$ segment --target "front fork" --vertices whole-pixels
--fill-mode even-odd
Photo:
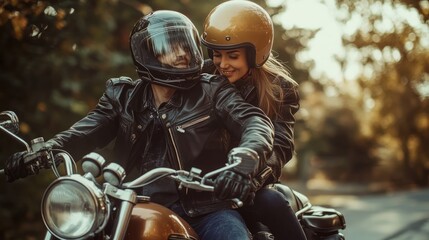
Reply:
[[[44,240],[53,240],[56,238],[48,231],[46,231],[46,234]]]
[[[110,239],[115,240],[123,240],[125,237],[129,222],[131,218],[133,208],[137,202],[137,194],[133,191],[129,189],[119,189],[109,184],[106,184],[104,191],[106,195],[117,199],[121,200],[120,208],[114,224],[112,230]]]

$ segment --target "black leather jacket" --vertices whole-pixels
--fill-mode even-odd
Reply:
[[[138,80],[134,81],[126,77],[117,78],[108,80],[106,90],[95,109],[69,129],[56,135],[49,142],[70,152],[77,158],[95,149],[104,147],[115,138],[115,161],[125,167],[126,171],[130,171],[138,166],[142,155],[141,148],[136,147],[136,141],[150,141],[150,134],[147,127],[154,114],[158,114],[163,125],[163,130],[167,139],[167,150],[171,166],[177,169],[188,169],[195,167],[202,169],[203,173],[225,165],[228,148],[222,148],[221,137],[225,130],[240,140],[239,146],[251,148],[257,152],[260,158],[260,163],[255,172],[264,167],[266,160],[272,154],[273,140],[273,127],[271,122],[261,110],[244,101],[240,95],[226,78],[213,75],[203,74],[200,84],[187,91],[177,91],[166,107],[160,108],[158,112],[153,112],[149,107],[152,97],[150,84]],[[219,208],[229,207],[230,203],[219,204],[212,194],[188,191],[181,191],[181,202],[190,216],[199,215]]]
[[[271,120],[274,126],[275,135],[273,153],[266,163],[272,170],[261,169],[261,172],[257,174],[254,181],[256,186],[273,183],[278,181],[281,175],[282,169],[292,158],[295,150],[294,139],[294,131],[295,119],[294,114],[299,110],[300,106],[299,102],[300,98],[297,85],[286,81],[281,81],[280,84],[284,92],[285,96],[283,101],[280,105],[279,111],[279,115],[272,118]],[[234,84],[245,100],[255,106],[258,106],[258,94],[256,89],[251,80],[252,76],[247,76],[246,78],[238,80]],[[211,59],[207,59],[204,63],[203,72],[210,73],[214,73],[216,68]],[[232,146],[236,146],[237,142],[232,141]],[[278,81],[276,79],[272,81]]]

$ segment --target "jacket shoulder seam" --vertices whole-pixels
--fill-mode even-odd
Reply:
[[[113,85],[113,86],[125,84],[128,85],[134,85],[134,84],[133,80],[129,77],[122,76],[120,77],[115,78],[111,78],[107,81],[107,85]]]

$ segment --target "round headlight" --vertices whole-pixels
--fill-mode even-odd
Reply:
[[[45,192],[42,201],[42,216],[46,226],[53,235],[62,239],[81,239],[97,232],[102,225],[108,220],[108,213],[104,196],[101,190],[95,186],[95,184],[79,175],[72,175],[59,178],[52,183]]]

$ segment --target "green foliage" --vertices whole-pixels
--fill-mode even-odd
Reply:
[[[3,4],[4,9],[12,9],[1,14],[9,13],[11,20],[1,25],[1,48],[6,49],[0,56],[0,62],[2,69],[8,70],[0,72],[0,80],[2,84],[2,91],[0,97],[2,108],[16,111],[21,119],[33,128],[41,131],[33,134],[47,136],[54,132],[64,129],[94,106],[103,90],[105,81],[110,77],[121,75],[134,75],[127,46],[120,46],[122,34],[129,34],[121,29],[125,25],[128,31],[138,13],[128,14],[131,18],[125,23],[120,18],[116,19],[114,10],[117,4],[102,4],[71,1],[51,2],[43,1],[21,4],[13,2]],[[15,27],[15,17],[22,23],[19,28]],[[43,128],[42,126],[50,125],[50,129]]]
[[[114,1],[101,3],[97,1],[3,1],[0,6],[0,48],[4,50],[0,54],[0,80],[1,88],[0,93],[1,111],[8,110],[15,111],[20,119],[21,136],[28,141],[36,137],[42,136],[48,139],[58,132],[67,128],[96,104],[104,89],[105,82],[108,78],[124,75],[136,77],[129,54],[127,39],[132,25],[142,13]],[[0,217],[8,220],[1,223],[0,239],[31,239],[35,236],[40,240],[44,230],[40,215],[40,198],[52,175],[47,171],[36,176],[10,184],[5,183],[2,176],[0,204],[7,207],[0,212]],[[0,158],[4,160],[14,152],[25,149],[1,132]]]

